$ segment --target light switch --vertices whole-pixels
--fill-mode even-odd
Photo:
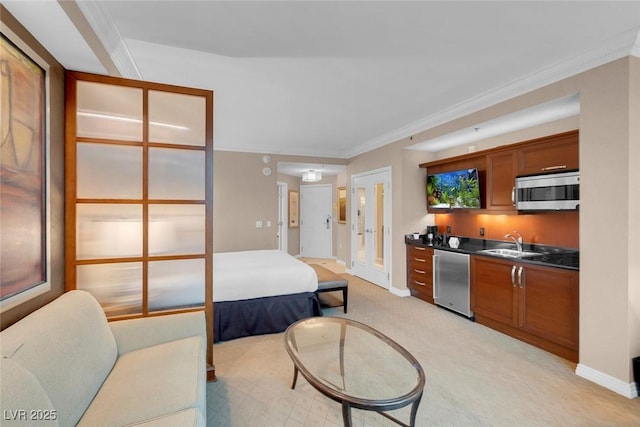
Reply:
[[[256,221],[256,228],[262,228],[263,226],[263,222],[261,221]]]
[[[268,227],[268,228],[272,226],[270,225],[272,225],[270,220],[267,220],[266,223],[266,227]]]

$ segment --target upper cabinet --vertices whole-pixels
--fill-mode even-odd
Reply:
[[[465,168],[477,168],[479,172],[482,203],[482,210],[474,210],[479,213],[487,211],[509,213],[516,211],[513,202],[513,195],[516,176],[523,175],[540,174],[579,169],[579,134],[578,130],[567,132],[483,151],[422,164],[419,166],[427,169],[428,174]],[[430,207],[429,211],[438,211]]]
[[[487,164],[486,209],[491,210],[514,210],[514,202],[513,195],[515,179],[517,172],[517,164],[518,156],[516,150],[509,150],[487,154],[486,159]]]
[[[573,131],[539,139],[528,144],[517,150],[518,161],[517,164],[517,175],[522,175],[539,174],[579,169],[579,150],[578,131]]]

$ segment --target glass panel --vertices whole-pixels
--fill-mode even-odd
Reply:
[[[121,146],[104,144],[77,143],[77,198],[99,198],[142,199],[142,147]]]
[[[149,148],[149,199],[205,200],[205,152],[192,150],[176,149]]]
[[[204,305],[205,279],[205,259],[191,259],[187,260],[158,261],[149,263],[148,278],[148,303],[149,311],[155,311],[169,309],[191,307]]]
[[[108,316],[142,313],[142,263],[119,263],[88,265],[77,265],[77,288],[90,292],[102,306]]]
[[[357,187],[356,191],[357,197],[358,208],[357,213],[357,231],[358,235],[357,258],[358,262],[365,263],[365,251],[366,231],[365,227],[366,223],[366,187]]]
[[[142,141],[143,94],[142,89],[91,82],[77,81],[77,136],[87,137]]]
[[[142,205],[106,204],[76,204],[77,221],[76,244],[77,259],[108,258],[142,256]]]
[[[375,233],[374,250],[374,268],[383,270],[385,262],[384,257],[384,227],[383,229],[384,221],[384,183],[376,183],[374,187],[374,196],[376,201],[375,205],[374,224]]]
[[[175,144],[205,146],[206,116],[206,97],[187,95],[168,92],[149,91],[149,142],[165,142]]]
[[[149,205],[149,255],[201,254],[205,253],[205,205]]]

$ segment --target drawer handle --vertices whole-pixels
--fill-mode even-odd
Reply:
[[[426,283],[414,280],[414,284],[415,283],[421,286],[426,286]]]
[[[425,259],[417,258],[414,257],[414,260],[420,262],[426,262],[426,261]]]
[[[422,247],[417,246],[412,247],[416,250],[424,251],[427,249]]]
[[[565,165],[557,165],[555,166],[544,167],[543,166],[542,171],[547,171],[556,170],[565,169],[568,167]]]
[[[414,272],[421,274],[425,274],[426,272],[422,270],[414,269]]]

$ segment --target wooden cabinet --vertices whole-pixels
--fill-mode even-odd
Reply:
[[[577,271],[515,262],[485,256],[471,256],[471,305],[477,322],[544,349],[572,361],[577,362],[578,358],[579,292],[579,275]]]
[[[516,150],[508,150],[487,155],[487,184],[486,209],[491,210],[515,210],[512,197],[514,188],[517,164],[517,154]]]
[[[516,176],[557,172],[579,169],[579,132],[575,130],[506,146],[499,147],[470,155],[464,155],[422,164],[419,166],[426,168],[431,173],[455,170],[474,167],[479,169],[484,210],[494,213],[516,213],[512,199]],[[483,212],[476,209],[477,213]]]
[[[573,170],[579,168],[579,156],[578,131],[573,131],[548,137],[538,142],[527,144],[518,150],[517,175],[524,175],[557,172],[561,172],[564,170]]]
[[[433,272],[432,261],[434,250],[430,247],[426,247],[406,244],[407,264],[407,284],[410,290],[411,295],[433,304],[434,303],[433,292]]]

